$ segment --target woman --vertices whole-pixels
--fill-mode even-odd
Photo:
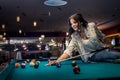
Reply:
[[[72,38],[68,46],[64,52],[58,59],[53,61],[49,61],[49,65],[59,62],[64,59],[66,59],[72,55],[72,52],[76,47],[79,52],[79,54],[83,54],[93,51],[99,50],[104,48],[106,46],[103,43],[105,39],[105,35],[99,30],[97,29],[96,24],[92,22],[90,23],[89,23],[83,18],[81,14],[77,13],[73,14],[73,15],[69,17],[69,23],[70,27],[69,32]],[[106,59],[113,59],[120,58],[120,53],[118,52],[112,51],[102,50],[98,52],[97,52],[87,55],[81,56],[81,57],[84,62],[88,62],[89,60],[94,61],[102,61]]]

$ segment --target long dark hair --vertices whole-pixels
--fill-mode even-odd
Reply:
[[[70,19],[74,19],[76,22],[81,23],[82,26],[86,28],[88,23],[83,17],[80,13],[76,13],[72,15],[69,17],[68,23],[70,27],[69,30],[69,35],[70,35],[74,32],[76,31],[71,27]]]

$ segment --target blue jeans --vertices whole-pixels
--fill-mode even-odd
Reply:
[[[119,52],[112,50],[104,50],[99,52],[98,52],[93,55],[93,56],[88,59],[91,61],[104,61],[110,59],[116,59],[120,58],[120,52]]]

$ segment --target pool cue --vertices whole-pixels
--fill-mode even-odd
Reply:
[[[60,60],[60,62],[68,60],[77,58],[83,56],[91,54],[97,52],[107,49],[109,48],[107,47],[105,48],[104,48],[97,50],[85,53],[86,54],[82,54],[68,58],[66,59]]]
[[[107,47],[97,50],[85,53],[86,54],[81,54],[76,56],[65,59],[58,61],[61,62],[68,60],[77,58],[83,56],[91,54],[97,52],[107,49],[109,49],[109,47]],[[49,64],[46,64],[46,66],[49,66]]]

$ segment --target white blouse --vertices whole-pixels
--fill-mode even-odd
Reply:
[[[77,49],[80,54],[84,54],[88,52],[94,51],[102,48],[103,47],[105,46],[100,42],[100,40],[104,40],[105,36],[101,31],[97,28],[95,23],[91,22],[92,23],[88,23],[88,26],[86,30],[85,28],[85,33],[88,38],[87,40],[82,39],[79,34],[78,32],[74,32],[71,36],[72,38],[68,46],[64,52],[66,52],[70,57],[72,55],[72,51],[75,49]],[[90,57],[94,54],[88,54],[90,55],[81,56],[82,60],[86,62],[87,62],[89,56]]]

